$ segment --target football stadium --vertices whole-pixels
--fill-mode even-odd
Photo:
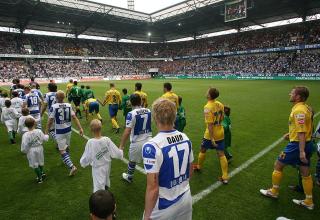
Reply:
[[[145,220],[278,219],[315,220],[320,218],[320,0],[40,0],[0,0],[0,9],[0,219],[42,219]]]

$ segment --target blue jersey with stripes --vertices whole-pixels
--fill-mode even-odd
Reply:
[[[40,114],[40,110],[41,102],[40,98],[37,93],[35,93],[31,91],[30,93],[26,94],[24,98],[24,102],[27,104],[27,108],[29,109],[31,115]]]
[[[159,195],[156,209],[160,210],[165,209],[173,205],[180,200],[184,193],[190,189],[189,183],[190,171],[190,166],[193,160],[192,144],[188,137],[183,133],[176,130],[160,132],[143,146],[142,154],[143,158],[144,168],[147,173],[158,173],[159,177]]]
[[[54,104],[53,104],[49,112],[49,118],[50,118],[54,119],[55,127],[55,132],[57,135],[60,134],[66,134],[70,132],[71,132],[71,128],[72,124],[71,122],[72,118],[75,114],[70,103],[56,103]]]
[[[56,103],[56,92],[49,92],[45,94],[44,104],[45,103],[47,103],[47,110],[49,114],[50,112],[50,108],[51,110],[52,105]]]
[[[18,97],[21,98],[23,98],[25,96],[24,89],[18,88],[14,90],[13,91],[18,93]]]
[[[145,108],[138,107],[128,113],[126,119],[126,127],[133,129],[131,130],[130,139],[131,143],[132,143],[145,140],[151,137],[152,136],[151,123],[151,112],[149,109]]]

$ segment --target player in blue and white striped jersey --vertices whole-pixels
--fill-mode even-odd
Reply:
[[[128,113],[126,119],[126,128],[123,134],[121,139],[120,148],[123,149],[126,142],[130,135],[130,137],[129,160],[127,172],[122,174],[123,179],[131,183],[133,179],[136,163],[140,163],[142,160],[142,147],[147,141],[151,139],[152,135],[151,124],[151,112],[149,109],[141,107],[142,101],[141,97],[137,94],[133,94],[130,96],[130,100],[133,110]]]
[[[18,87],[12,91],[15,92],[19,93],[18,94],[18,97],[22,99],[23,99],[23,98],[25,95],[24,89],[24,85],[20,84],[15,85]]]
[[[145,198],[145,205],[144,220],[166,220],[170,219],[179,220],[192,220],[192,200],[189,183],[189,180],[192,174],[192,167],[193,155],[191,142],[185,134],[178,131],[173,128],[176,116],[176,105],[170,100],[160,98],[153,103],[152,110],[153,117],[159,132],[156,136],[149,141],[143,146],[142,155],[144,164],[144,168],[147,174],[147,182]]]
[[[83,130],[80,123],[75,114],[70,103],[64,103],[65,93],[60,90],[56,94],[56,103],[51,106],[50,112],[48,121],[45,134],[48,134],[49,130],[54,122],[55,132],[55,139],[58,145],[59,150],[63,161],[70,170],[69,176],[74,175],[77,169],[75,165],[73,164],[69,154],[69,152],[67,152],[67,148],[70,147],[70,142],[72,130],[72,119],[74,120],[79,130],[81,137],[83,134]]]
[[[41,129],[41,118],[40,114],[41,106],[41,100],[37,93],[31,91],[30,87],[26,86],[25,89],[25,94],[26,92],[24,99],[24,107],[27,107],[29,110],[30,114],[36,121],[36,127],[37,129]]]
[[[41,115],[42,117],[47,109],[48,116],[50,113],[50,111],[52,107],[52,105],[56,103],[56,99],[57,85],[54,83],[52,82],[48,84],[48,90],[49,92],[45,94],[45,96],[42,107],[41,111]],[[54,123],[49,130],[49,134],[54,141],[55,139]]]
[[[32,84],[31,87],[31,92],[32,92],[38,95],[42,102],[44,100],[42,92],[35,87],[37,87],[36,84]]]

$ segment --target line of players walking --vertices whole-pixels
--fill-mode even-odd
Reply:
[[[202,141],[197,163],[193,164],[192,144],[186,135],[182,132],[186,124],[185,111],[182,105],[182,98],[173,93],[171,83],[163,84],[164,94],[152,104],[152,112],[148,107],[147,94],[143,92],[141,83],[136,83],[134,93],[128,97],[127,90],[123,89],[124,96],[122,97],[114,84],[110,82],[110,88],[106,93],[102,102],[94,97],[94,93],[88,86],[86,90],[78,87],[77,82],[70,82],[67,86],[67,99],[75,104],[75,113],[71,104],[64,101],[66,97],[64,91],[57,91],[57,85],[52,82],[48,84],[48,93],[43,96],[35,83],[25,86],[22,93],[21,86],[18,82],[11,87],[11,100],[3,93],[0,103],[2,112],[1,119],[6,125],[11,143],[14,143],[16,131],[22,134],[21,151],[27,154],[29,164],[35,171],[39,184],[46,176],[44,169],[43,142],[49,139],[48,133],[56,144],[62,160],[69,169],[69,176],[76,174],[77,168],[72,161],[69,152],[72,128],[71,123],[73,119],[81,136],[84,132],[77,116],[82,117],[80,107],[82,102],[87,119],[97,117],[90,122],[90,129],[94,137],[88,140],[83,154],[80,160],[81,167],[92,165],[93,191],[110,188],[110,167],[112,158],[123,159],[123,150],[128,139],[130,139],[128,171],[122,174],[123,179],[132,183],[136,164],[142,161],[147,175],[147,183],[144,219],[167,219],[173,216],[179,219],[191,219],[192,213],[191,195],[189,181],[193,171],[201,171],[206,157],[206,150],[215,149],[220,162],[222,175],[218,179],[224,184],[228,184],[228,164],[231,160],[232,156],[227,149],[231,144],[231,131],[230,108],[217,101],[220,92],[215,88],[209,88],[207,92],[207,103],[204,107],[206,130]],[[313,210],[312,189],[312,179],[308,168],[310,164],[311,151],[312,117],[311,110],[305,103],[310,92],[304,87],[296,87],[290,94],[290,101],[295,104],[290,116],[289,137],[290,143],[278,159],[272,177],[273,187],[268,190],[260,190],[263,195],[273,198],[277,198],[283,167],[288,164],[299,165],[301,171],[303,188],[306,195],[306,200],[293,200],[293,202]],[[112,126],[117,134],[121,130],[117,120],[118,109],[122,109],[126,120],[123,134],[118,148],[111,139],[102,135],[102,118],[99,112],[99,103],[103,106],[108,105]],[[48,114],[48,121],[44,134],[41,130],[41,118],[46,110]],[[160,133],[152,138],[151,122],[152,117]],[[20,121],[16,127],[18,117]]]

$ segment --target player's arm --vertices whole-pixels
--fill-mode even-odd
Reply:
[[[103,106],[104,106],[108,103],[107,102],[110,98],[110,94],[108,93],[107,93],[103,102],[103,103],[100,104]]]
[[[125,144],[129,137],[131,133],[131,131],[132,129],[128,127],[126,127],[124,131],[121,139],[119,148],[122,149],[124,149]]]
[[[213,125],[214,127],[213,123],[207,123],[208,125],[208,127],[210,139],[211,140],[213,145],[216,146],[217,144],[215,142],[214,138]]]
[[[78,119],[75,114],[72,114],[72,117],[75,122],[77,127],[78,127],[80,135],[83,136],[83,129],[81,125],[79,120]]]
[[[108,144],[111,158],[122,159],[123,157],[123,149],[119,148],[114,144],[110,138],[108,138]]]
[[[49,117],[45,131],[46,136],[49,132],[49,128],[52,127],[54,120],[54,118]]]
[[[21,152],[23,153],[27,153],[28,151],[28,144],[26,139],[27,139],[25,135],[22,136],[21,148]]]
[[[303,132],[299,132],[298,135],[299,143],[300,159],[302,162],[307,163],[308,163],[308,160],[306,159],[305,148],[306,140],[305,133]]]
[[[46,109],[48,105],[47,102],[43,102],[43,105],[41,107],[41,116],[44,114]]]
[[[88,142],[87,143],[85,147],[85,150],[82,156],[81,155],[80,163],[81,167],[85,168],[86,166],[87,168],[88,164],[89,166],[92,161],[90,150]]]
[[[157,199],[159,194],[159,182],[158,178],[159,174],[157,173],[148,173],[147,176],[147,182],[145,198],[145,208],[144,219],[147,220],[151,220],[150,216],[151,216],[152,211],[156,204]]]

